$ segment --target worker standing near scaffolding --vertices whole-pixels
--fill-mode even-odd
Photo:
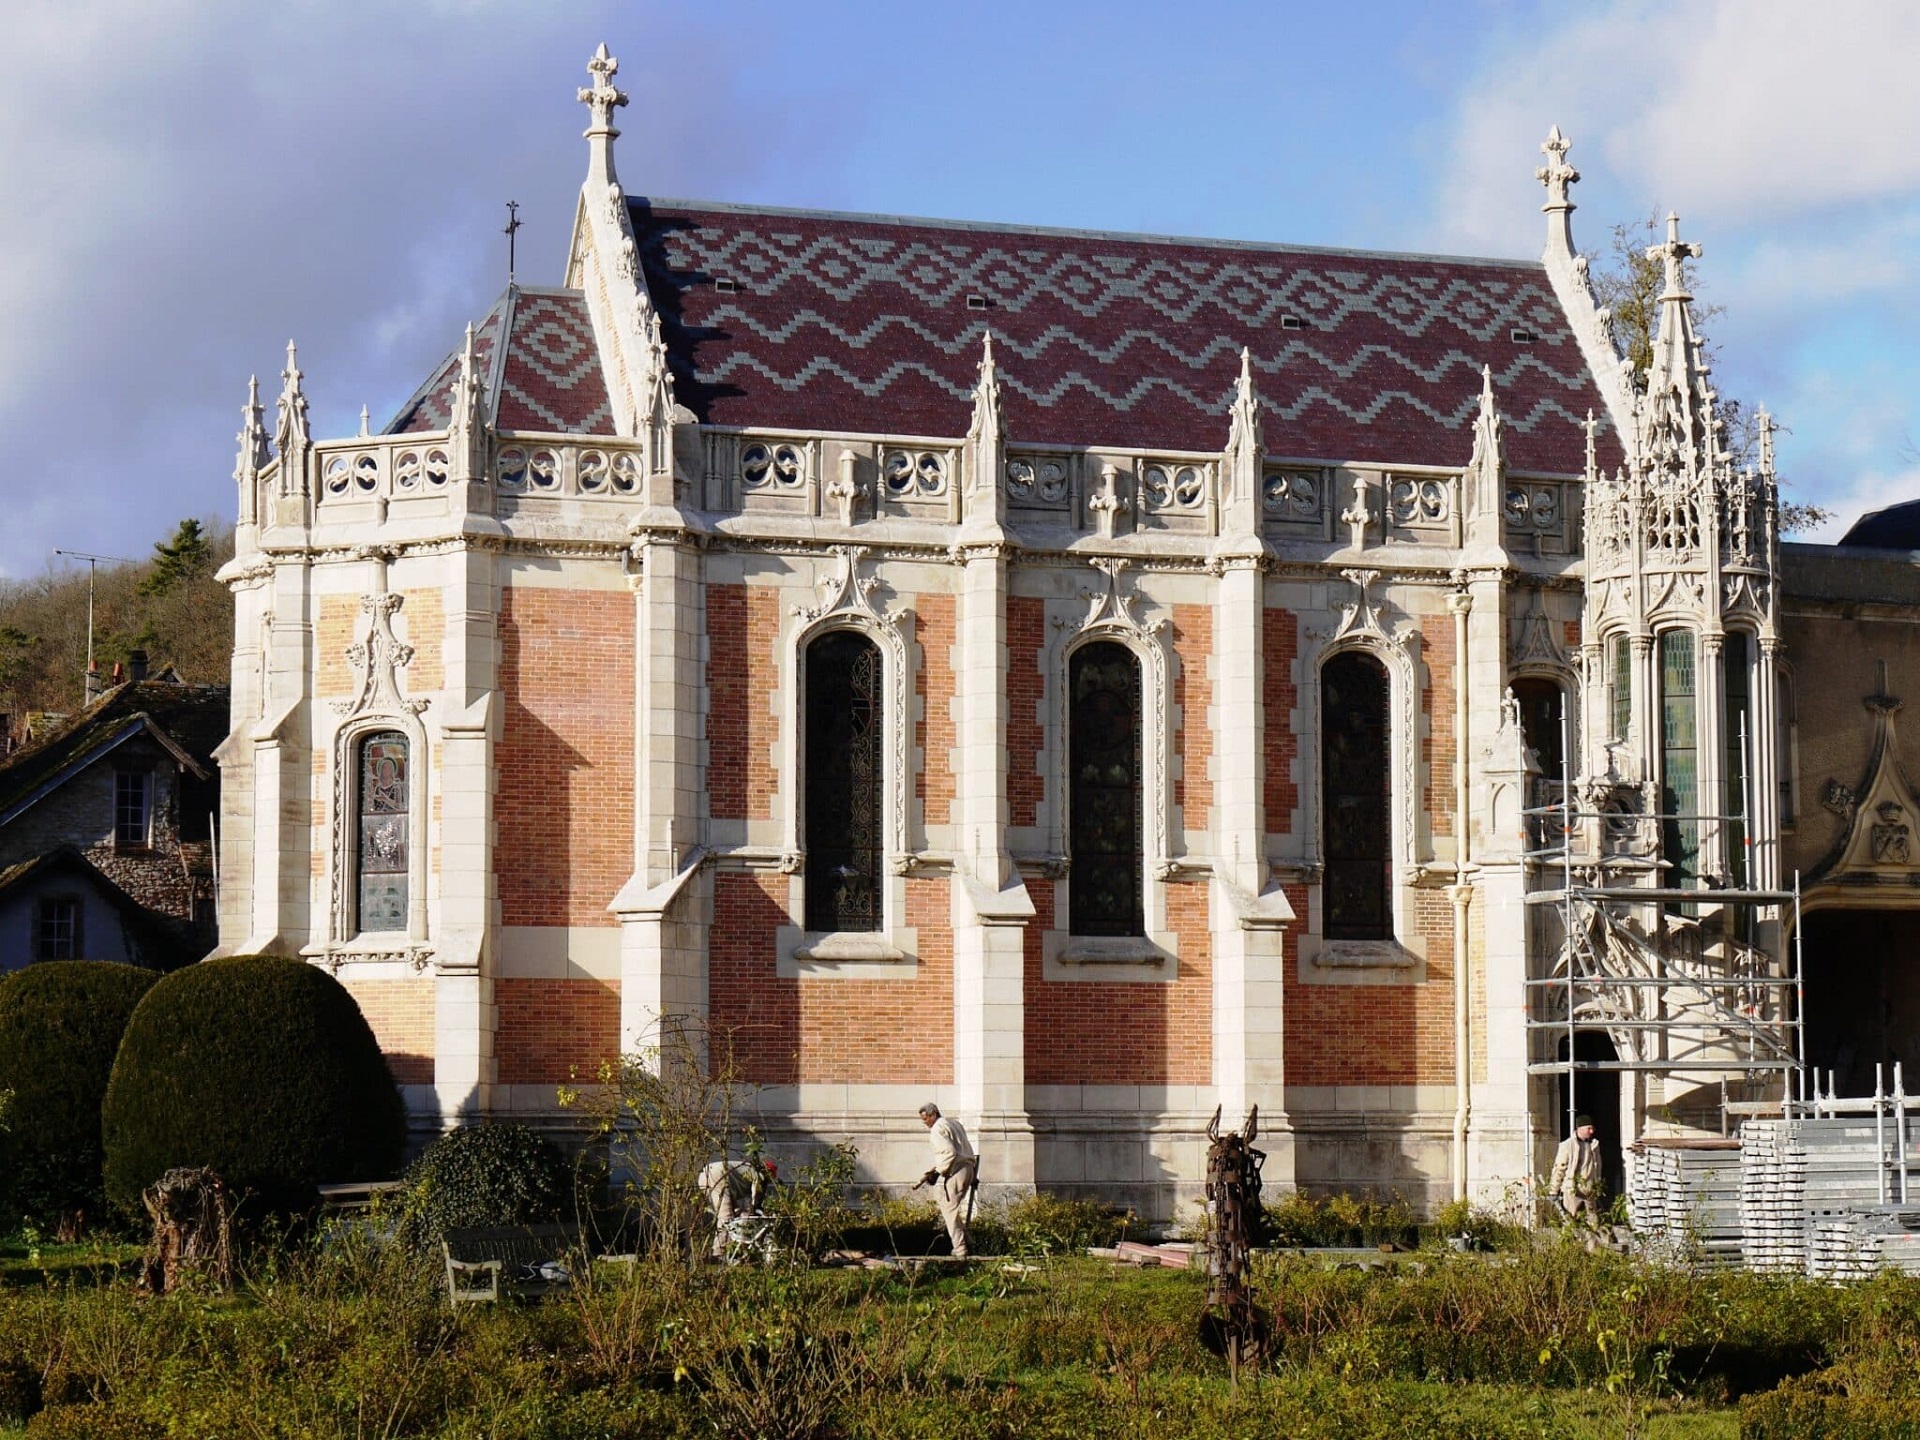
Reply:
[[[1560,1143],[1554,1161],[1548,1189],[1570,1219],[1596,1223],[1604,1196],[1604,1159],[1591,1116],[1583,1113],[1576,1116],[1573,1135]]]
[[[969,1256],[969,1230],[977,1181],[978,1159],[964,1129],[956,1119],[942,1116],[937,1105],[929,1101],[919,1109],[920,1120],[928,1130],[934,1163],[915,1188],[930,1185],[950,1239],[954,1258],[963,1259]]]

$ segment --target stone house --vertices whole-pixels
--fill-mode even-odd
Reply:
[[[34,738],[0,763],[0,874],[6,878],[0,905],[0,968],[55,958],[129,959],[162,966],[191,962],[207,953],[216,939],[212,837],[219,804],[217,767],[211,755],[228,728],[227,688],[142,677],[108,688],[79,712]]]

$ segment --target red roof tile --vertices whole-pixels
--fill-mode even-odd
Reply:
[[[1606,409],[1540,264],[1384,254],[770,210],[679,201],[632,203],[647,284],[665,322],[679,401],[706,423],[796,429],[957,436],[965,433],[983,332],[992,330],[1010,434],[1015,441],[1212,451],[1224,447],[1240,347],[1251,346],[1270,453],[1306,458],[1456,466],[1468,459],[1482,364],[1490,365],[1507,432],[1509,463],[1522,470],[1578,474],[1584,467],[1583,419]]]

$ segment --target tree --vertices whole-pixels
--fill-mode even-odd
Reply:
[[[159,542],[154,545],[155,556],[148,574],[139,584],[139,595],[150,598],[165,595],[182,585],[206,574],[214,565],[213,548],[198,519],[188,518],[179,522],[171,542]]]
[[[1645,393],[1659,321],[1660,297],[1664,288],[1664,266],[1647,252],[1664,237],[1661,219],[1657,211],[1641,219],[1614,225],[1606,252],[1587,255],[1589,279],[1599,304],[1609,311],[1612,336],[1617,351],[1630,362],[1632,382],[1639,393]],[[1746,468],[1757,464],[1760,445],[1759,415],[1738,397],[1721,396],[1715,410],[1724,425],[1724,444],[1736,467]],[[1807,530],[1829,519],[1831,512],[1815,504],[1782,500],[1779,508],[1781,534]],[[1722,305],[1694,302],[1695,321],[1709,321],[1725,312]],[[1708,364],[1714,360],[1715,348],[1710,341],[1705,348]]]

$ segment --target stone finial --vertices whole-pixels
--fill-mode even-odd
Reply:
[[[244,487],[250,486],[271,459],[267,434],[264,427],[264,411],[260,402],[258,380],[256,376],[250,376],[248,401],[243,407],[243,427],[236,437],[238,449],[234,479]]]
[[[611,83],[620,66],[602,41],[587,66],[593,83],[578,89],[577,99],[589,107],[591,122],[584,135],[590,142],[591,168],[597,178],[609,183],[614,177],[612,143],[621,133],[613,123],[613,110],[628,104],[628,96]]]
[[[1340,513],[1340,521],[1348,526],[1350,549],[1365,549],[1367,531],[1372,519],[1372,510],[1369,497],[1369,477],[1363,472],[1355,475],[1353,483],[1353,499],[1351,505]]]
[[[481,377],[474,328],[470,322],[466,328],[460,362],[450,398],[449,447],[454,468],[451,478],[457,481],[473,481],[481,478],[484,470],[485,382]]]
[[[994,358],[991,333],[983,333],[983,350],[973,394],[973,412],[967,438],[977,442],[989,438],[1003,440],[1006,432],[1002,404],[1002,391]]]
[[[1774,476],[1774,442],[1775,420],[1763,404],[1757,411],[1757,423],[1759,435],[1759,470],[1761,475],[1769,479]]]
[[[1555,125],[1540,148],[1548,162],[1536,170],[1536,177],[1547,190],[1547,198],[1541,209],[1548,215],[1548,250],[1570,259],[1575,254],[1571,235],[1570,214],[1576,207],[1570,196],[1570,187],[1580,179],[1580,173],[1566,161],[1572,144]]]
[[[283,458],[296,449],[304,449],[311,444],[308,422],[308,402],[302,389],[303,373],[298,366],[296,343],[290,339],[287,348],[286,368],[282,372],[283,388],[277,403],[275,448]]]
[[[1504,447],[1504,422],[1497,408],[1490,365],[1483,367],[1478,409],[1473,427],[1472,451],[1463,480],[1467,537],[1474,544],[1499,545],[1503,518],[1505,462]]]
[[[359,418],[359,427],[358,434],[359,438],[369,438],[371,434],[370,427],[370,411],[368,405],[363,403]]]
[[[1228,451],[1237,454],[1250,449],[1257,459],[1264,449],[1262,429],[1262,408],[1258,398],[1251,366],[1250,348],[1243,347],[1240,358],[1241,362],[1231,412]]]
[[[1587,413],[1585,424],[1585,476],[1588,483],[1592,483],[1597,477],[1597,422],[1591,407]]]
[[[1685,288],[1682,264],[1685,259],[1700,258],[1704,250],[1698,243],[1682,241],[1679,237],[1679,220],[1677,214],[1671,212],[1667,218],[1668,234],[1666,241],[1648,248],[1647,258],[1663,261],[1665,284],[1660,299],[1663,303],[1670,301],[1690,301],[1692,297]]]
[[[1119,490],[1119,469],[1110,463],[1101,466],[1101,488],[1086,500],[1087,507],[1094,515],[1099,537],[1105,540],[1114,539],[1119,519],[1131,510],[1131,502]]]

